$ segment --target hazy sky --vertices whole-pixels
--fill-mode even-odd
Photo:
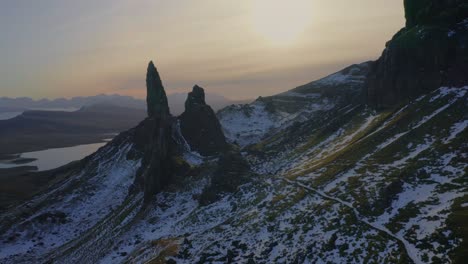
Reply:
[[[145,92],[145,77],[147,64],[150,59],[154,60],[168,92],[186,92],[196,83],[210,91],[235,99],[253,98],[262,95],[270,95],[298,86],[333,72],[351,64],[377,58],[392,35],[404,25],[403,0],[184,0],[0,0],[0,96],[18,97],[49,98],[95,95],[101,93],[117,93],[143,97]]]

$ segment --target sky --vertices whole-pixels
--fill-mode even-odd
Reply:
[[[149,60],[153,60],[160,73],[167,93],[187,93],[194,84],[200,84],[208,93],[216,93],[232,99],[247,99],[279,93],[328,75],[352,64],[378,59],[387,42],[404,24],[403,0],[397,0],[167,0],[0,0],[0,96],[14,97],[51,98],[95,95],[100,93],[129,95],[142,98],[146,91],[145,84],[146,68]]]

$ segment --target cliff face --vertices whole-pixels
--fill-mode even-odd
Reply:
[[[383,108],[407,102],[422,94],[436,89],[442,86],[459,87],[468,84],[468,51],[467,47],[468,39],[468,5],[466,0],[405,0],[406,27],[401,30],[388,42],[382,55],[371,67],[366,86],[369,105],[379,108]]]
[[[418,25],[439,23],[440,24],[453,24],[467,18],[467,6],[468,2],[465,0],[405,0],[404,2],[406,22],[406,27],[412,27]]]
[[[179,117],[181,130],[182,134],[193,150],[198,152],[203,155],[208,156],[218,154],[227,149],[227,143],[220,124],[214,112],[210,106],[205,103],[205,94],[203,88],[195,85],[189,94],[185,103],[185,112]]]

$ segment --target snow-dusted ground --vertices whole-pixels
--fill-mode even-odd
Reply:
[[[335,104],[326,98],[318,98],[311,96],[312,100],[304,108],[299,111],[292,113],[278,111],[272,112],[268,111],[264,102],[258,101],[248,105],[234,105],[229,107],[218,113],[218,117],[222,126],[225,135],[229,142],[236,143],[242,147],[258,142],[266,135],[275,131],[280,131],[286,128],[296,122],[303,122],[314,117],[315,114],[334,108]],[[287,101],[288,104],[294,104],[294,101]],[[280,99],[274,99],[278,101]]]
[[[335,101],[343,95],[339,94],[334,97],[328,97],[316,91],[306,92],[308,91],[297,92],[304,88],[311,87],[319,88],[346,85],[353,87],[359,87],[364,84],[365,76],[362,72],[362,65],[350,66],[350,68],[297,88],[277,95],[269,98],[275,102],[290,105],[300,104],[305,106],[296,111],[288,112],[277,110],[269,111],[264,101],[258,100],[250,104],[244,105],[232,105],[222,110],[217,114],[224,131],[226,138],[232,143],[236,143],[243,147],[260,141],[264,136],[273,131],[281,131],[296,122],[303,122],[315,118],[315,115],[332,109],[338,106]]]
[[[253,170],[260,174],[237,191],[208,206],[200,206],[196,199],[209,182],[209,175],[190,177],[181,185],[159,193],[148,207],[142,207],[142,195],[127,195],[141,161],[129,161],[125,157],[132,145],[124,144],[117,149],[106,146],[81,173],[72,176],[69,182],[42,197],[36,197],[35,205],[46,200],[48,204],[1,236],[0,259],[1,263],[31,262],[38,257],[51,257],[62,263],[140,263],[161,261],[171,258],[180,263],[246,263],[250,261],[257,263],[394,263],[398,260],[424,264],[433,258],[447,264],[449,253],[461,242],[446,224],[455,199],[466,196],[466,187],[458,181],[467,170],[466,155],[459,143],[462,136],[466,135],[467,117],[453,119],[442,127],[434,127],[434,120],[440,120],[442,116],[459,115],[459,104],[467,101],[467,87],[460,89],[442,88],[392,113],[376,113],[367,109],[355,114],[340,127],[330,131],[314,144],[310,145],[308,139],[315,136],[314,130],[296,141],[288,151],[277,153],[271,151],[268,157],[258,157],[246,151],[244,155],[254,165]],[[298,113],[270,116],[262,102],[255,102],[245,110],[240,105],[222,114],[223,127],[230,127],[231,140],[242,140],[241,145],[257,142],[267,133],[282,128],[297,117]],[[192,152],[176,129],[173,137],[185,150],[184,158],[194,167],[204,163],[204,157]],[[65,216],[63,223],[53,223],[50,215],[42,224],[37,217],[49,212],[62,212]],[[348,147],[355,145],[366,150],[363,154]],[[419,113],[405,122],[405,117],[414,112]],[[356,107],[339,112],[349,114]],[[305,111],[316,111],[312,104]],[[468,203],[461,203],[462,208],[468,207]],[[310,95],[313,100],[323,100]],[[333,76],[337,80],[343,77]]]
[[[446,103],[410,126],[408,131],[398,133],[376,146],[375,150],[366,155],[352,167],[327,184],[323,188],[327,193],[339,194],[349,200],[348,204],[351,206],[352,197],[345,195],[349,190],[348,181],[351,177],[362,177],[361,181],[366,182],[366,190],[378,189],[377,184],[381,182],[385,182],[388,175],[397,170],[401,170],[411,162],[426,159],[423,157],[434,156],[439,158],[434,161],[430,161],[422,170],[429,175],[427,179],[403,183],[402,189],[386,212],[369,223],[381,226],[392,226],[395,218],[405,209],[416,206],[418,214],[408,219],[399,232],[393,233],[396,237],[406,240],[404,244],[408,246],[408,250],[413,252],[413,261],[423,263],[422,259],[431,259],[435,257],[445,260],[448,250],[460,242],[453,239],[445,224],[454,200],[467,194],[462,186],[452,181],[462,178],[468,165],[464,163],[454,163],[453,158],[464,155],[455,149],[445,155],[431,154],[434,150],[435,137],[427,134],[423,139],[423,143],[410,143],[407,147],[409,152],[402,157],[396,156],[394,160],[387,164],[377,164],[373,161],[374,167],[377,167],[377,172],[361,171],[366,168],[375,155],[386,148],[395,144],[409,133],[423,126],[432,119],[443,113],[459,100],[467,101],[466,94],[467,87],[463,88],[442,88],[434,92],[434,96],[429,99],[431,103],[451,95]],[[342,149],[330,142],[341,142],[346,140],[338,138],[339,131],[322,142],[328,141],[327,145],[321,143],[315,147],[323,150],[313,152],[320,153],[326,152],[333,153]],[[466,129],[467,120],[462,120],[452,125],[448,132],[448,136],[442,140],[444,144],[448,144]],[[452,245],[444,246],[434,242],[429,242],[436,233],[443,233]],[[297,179],[306,182],[320,176],[320,172],[312,172]],[[407,109],[405,106],[382,125],[387,126],[394,118]],[[308,163],[323,155],[317,155],[312,159],[305,157],[297,164],[302,164],[309,159]],[[419,248],[424,243],[428,243],[433,246],[423,249]],[[373,134],[386,128],[380,127]],[[421,140],[419,137],[413,140]],[[447,186],[453,187],[447,190]]]
[[[128,189],[134,180],[136,170],[140,165],[140,161],[128,161],[125,156],[132,145],[125,145],[116,150],[108,145],[100,152],[103,154],[94,156],[92,161],[78,174],[73,176],[60,187],[42,195],[22,206],[26,209],[32,205],[38,205],[47,200],[47,205],[16,225],[6,233],[2,234],[2,238],[15,238],[7,243],[1,243],[0,258],[8,262],[9,257],[19,254],[33,255],[40,256],[53,248],[57,248],[74,239],[93,227],[123,202],[128,193]],[[81,182],[86,184],[76,185]]]
[[[257,142],[270,130],[281,125],[281,118],[270,113],[265,110],[265,104],[257,101],[249,105],[236,105],[231,107],[218,115],[221,124],[226,137],[231,142],[237,142],[239,145],[244,146]]]
[[[328,76],[315,82],[314,84],[317,85],[327,85],[327,86],[344,84],[349,85],[354,83],[358,83],[359,84],[365,81],[365,76],[358,74],[359,70],[358,68],[354,67],[352,67],[346,74],[342,72],[338,72],[334,74]]]

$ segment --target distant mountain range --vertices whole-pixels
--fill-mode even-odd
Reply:
[[[47,99],[35,100],[26,97],[20,98],[0,98],[0,114],[16,113],[6,118],[0,118],[0,155],[26,152],[31,151],[37,151],[50,148],[68,147],[80,144],[87,144],[100,142],[104,139],[109,138],[109,134],[118,133],[129,129],[133,127],[146,117],[146,100],[138,99],[129,96],[103,95],[86,97],[76,97],[69,99],[62,98],[51,100]],[[169,106],[172,113],[181,114],[184,110],[184,105],[187,95],[176,93],[168,96]],[[207,94],[207,100],[211,102],[215,111],[232,104],[247,102],[245,101],[231,101],[222,96],[215,94]]]
[[[3,97],[0,98],[0,112],[19,112],[34,109],[78,109],[84,107],[95,105],[114,105],[122,107],[146,110],[146,100],[134,98],[130,96],[124,96],[115,94],[111,95],[100,94],[100,95],[85,97],[75,97],[68,99],[64,98],[52,99],[54,100],[46,99],[34,100],[28,97],[13,98]],[[249,102],[251,100],[238,101],[234,101],[217,94],[207,94],[207,102],[212,106],[215,111],[232,104],[243,103]],[[183,112],[184,108],[184,103],[187,96],[186,94],[178,93],[168,95],[169,105],[172,113],[179,114]]]
[[[76,111],[71,112],[65,111],[48,111],[28,110],[17,116],[7,120],[0,120],[0,160],[2,154],[9,154],[43,150],[44,149],[66,147],[82,144],[87,144],[101,142],[103,139],[112,138],[114,134],[128,129],[138,124],[146,115],[146,110],[101,103],[94,105],[83,107]]]

